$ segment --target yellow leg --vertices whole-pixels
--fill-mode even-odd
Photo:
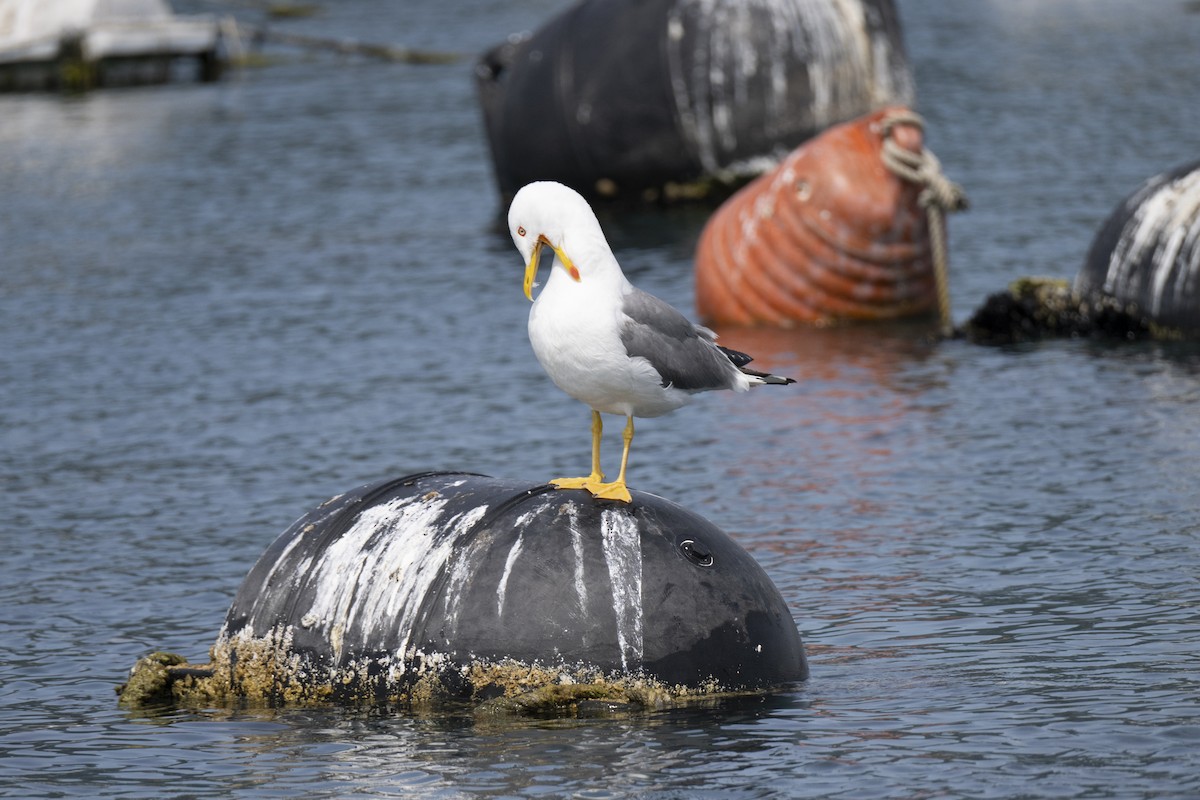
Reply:
[[[592,471],[589,476],[580,478],[560,478],[551,480],[550,483],[560,488],[571,489],[589,488],[593,485],[603,484],[604,478],[600,466],[600,448],[603,425],[600,413],[592,410]]]
[[[596,483],[592,485],[585,486],[595,497],[607,499],[619,500],[628,503],[632,502],[632,498],[626,486],[626,472],[630,448],[634,433],[633,416],[629,416],[623,434],[623,449],[620,470],[616,481],[609,483]]]

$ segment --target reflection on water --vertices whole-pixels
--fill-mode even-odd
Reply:
[[[298,786],[308,782],[318,796],[349,796],[356,793],[432,797],[453,797],[471,794],[517,796],[541,794],[595,798],[611,798],[658,791],[721,791],[722,796],[759,796],[748,776],[769,774],[760,761],[779,749],[759,730],[764,719],[801,710],[803,703],[789,698],[760,698],[682,712],[670,712],[632,720],[550,721],[496,725],[476,724],[469,716],[426,719],[325,712],[285,712],[256,722],[244,715],[216,725],[233,725],[247,734],[237,743],[238,757],[250,770],[237,779],[245,786],[275,782]]]
[[[202,659],[245,571],[288,523],[333,494],[364,482],[430,469],[469,470],[536,482],[586,465],[588,411],[553,388],[528,350],[519,263],[499,219],[467,64],[423,68],[293,57],[222,84],[56,98],[0,97],[0,479],[7,500],[1,565],[0,794],[39,796],[754,797],[1188,797],[1200,795],[1200,711],[1195,674],[1200,526],[1200,359],[1195,346],[1061,342],[996,349],[932,340],[922,325],[782,332],[722,329],[722,341],[799,384],[710,397],[639,426],[630,483],[696,510],[730,533],[762,563],[791,606],[810,655],[813,679],[776,697],[629,719],[494,725],[460,714],[436,718],[331,710],[170,712],[150,719],[116,709],[112,688],[139,655],[161,648]],[[956,318],[1019,274],[1071,276],[1110,206],[1145,177],[1188,158],[1200,106],[1179,101],[1194,82],[1200,17],[1177,3],[901,3],[931,146],[973,203],[949,223]],[[553,0],[457,6],[347,0],[298,25],[374,40],[390,29],[413,31],[409,44],[476,52],[561,5]],[[683,309],[692,304],[691,258],[704,210],[605,211],[601,219],[631,279]]]

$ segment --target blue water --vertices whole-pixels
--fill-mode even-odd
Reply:
[[[1200,796],[1200,351],[1194,346],[1066,341],[999,349],[931,340],[913,328],[787,332],[722,331],[724,341],[800,384],[746,396],[714,396],[638,427],[630,483],[695,509],[730,533],[762,563],[790,604],[811,656],[812,678],[800,689],[769,698],[622,720],[481,726],[462,716],[424,718],[346,710],[181,711],[146,717],[118,709],[113,689],[138,656],[162,648],[202,661],[243,576],[276,534],[313,505],[360,483],[435,468],[538,480],[587,468],[588,414],[546,380],[527,346],[520,260],[502,228],[467,62],[421,67],[278,51],[279,61],[214,85],[99,92],[83,97],[0,96],[0,529],[0,797],[1189,798]],[[955,319],[1019,275],[1073,276],[1100,221],[1142,179],[1195,158],[1200,124],[1200,12],[1176,0],[1001,0],[955,3],[899,2],[930,145],[973,204],[949,222]],[[394,3],[343,0],[291,29],[473,54],[565,5],[551,0]],[[604,215],[613,245],[634,282],[685,309],[692,305],[691,254],[706,211],[678,209]],[[606,441],[606,462],[616,457],[618,423]]]

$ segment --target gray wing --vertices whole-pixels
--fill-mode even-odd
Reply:
[[[715,344],[711,333],[696,326],[669,304],[635,287],[624,296],[622,310],[625,316],[620,333],[622,341],[630,357],[645,357],[661,376],[663,385],[689,391],[697,391],[732,388],[737,372],[731,361]]]

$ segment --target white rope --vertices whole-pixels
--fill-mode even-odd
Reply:
[[[932,152],[924,147],[918,154],[901,146],[891,136],[894,127],[903,123],[924,130],[923,119],[915,112],[903,111],[890,114],[883,121],[883,143],[881,156],[885,166],[901,179],[924,187],[918,197],[918,202],[927,212],[938,301],[939,316],[943,334],[949,336],[953,331],[950,304],[946,238],[944,220],[944,213],[966,209],[967,199],[961,187],[947,179],[942,171],[940,162]]]

